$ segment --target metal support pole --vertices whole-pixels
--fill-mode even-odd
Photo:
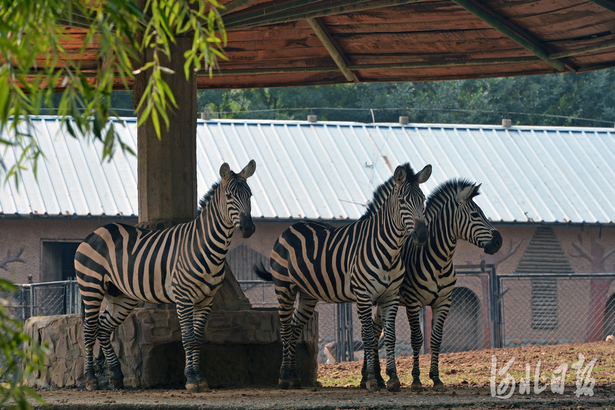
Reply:
[[[34,315],[34,295],[33,286],[30,286],[30,317],[33,317]]]
[[[490,294],[490,299],[492,327],[492,341],[494,349],[502,347],[502,327],[500,283],[500,280],[497,276],[495,266],[490,265],[489,273],[491,293]]]
[[[348,303],[337,304],[336,309],[338,324],[336,332],[337,332],[337,339],[336,360],[337,362],[348,361],[354,361],[353,347],[354,343],[353,339],[352,316],[352,304]]]

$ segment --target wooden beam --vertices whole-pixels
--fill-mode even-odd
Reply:
[[[273,4],[267,3],[255,6],[255,7],[238,12],[226,17],[224,20],[225,27],[231,26],[238,23],[261,17],[270,17],[278,13],[293,9],[320,3],[322,5],[329,7],[325,3],[320,0],[290,0],[292,1],[278,2]],[[347,4],[352,4],[353,2],[349,0]]]
[[[549,58],[554,59],[575,55],[596,51],[609,48],[615,48],[615,40],[595,45],[571,50],[563,52],[555,53],[550,55]]]
[[[228,14],[234,11],[235,10],[245,6],[256,0],[234,0],[224,5],[224,9],[221,10],[220,14],[223,16]]]
[[[340,48],[334,38],[330,34],[326,28],[319,19],[309,18],[306,20],[312,29],[343,74],[348,81],[358,83],[359,81],[355,74],[348,68],[348,63]]]
[[[611,0],[589,0],[592,2],[602,7],[611,11],[615,12],[615,2],[614,2]]]
[[[500,32],[538,57],[560,71],[564,71],[566,67],[563,63],[557,60],[551,59],[549,54],[543,45],[537,40],[533,38],[519,28],[513,25],[509,22],[504,21],[501,17],[491,11],[487,11],[477,4],[472,0],[451,0],[481,20]]]
[[[313,3],[308,0],[309,5],[304,7],[287,10],[269,15],[262,15],[245,21],[237,22],[233,22],[231,15],[225,21],[225,28],[229,31],[269,25],[286,23],[309,18],[314,18],[347,13],[402,5],[427,1],[425,0],[374,0],[357,3],[357,0],[330,0]]]
[[[518,58],[471,60],[444,61],[428,62],[401,63],[374,65],[348,65],[347,68],[352,71],[363,70],[411,69],[418,68],[432,68],[443,67],[466,66],[499,65],[522,63],[534,63],[542,61],[536,57],[520,57]],[[220,71],[214,73],[215,76],[252,75],[294,73],[327,72],[339,71],[339,67],[309,67],[307,68],[270,68],[250,70],[231,70],[224,68]],[[209,75],[209,72],[199,70],[198,75]]]

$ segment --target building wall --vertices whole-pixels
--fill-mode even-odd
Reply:
[[[0,260],[5,259],[9,251],[12,257],[23,247],[23,251],[20,256],[24,263],[11,263],[7,266],[9,270],[0,269],[0,277],[7,279],[19,284],[28,283],[31,274],[33,283],[37,283],[48,277],[45,281],[60,280],[60,278],[54,278],[43,272],[43,243],[47,241],[60,242],[80,242],[90,233],[97,228],[113,221],[106,219],[37,219],[26,218],[22,219],[0,219]],[[137,221],[123,220],[121,222],[134,225]]]

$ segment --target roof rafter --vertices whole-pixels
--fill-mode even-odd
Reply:
[[[613,41],[606,42],[591,46],[583,47],[584,48],[575,49],[563,52],[551,54],[548,58],[556,59],[569,56],[587,53],[615,47],[615,40],[611,40]]]
[[[306,20],[327,51],[348,81],[357,83],[360,82],[356,75],[348,68],[348,62],[346,58],[334,38],[330,34],[328,30],[319,18],[307,18]]]
[[[504,21],[501,16],[497,15],[493,11],[485,9],[472,0],[452,0],[452,1],[506,36],[558,70],[562,71],[566,70],[566,65],[560,61],[550,58],[550,54],[542,43],[535,39],[519,28],[507,21]]]
[[[269,25],[286,23],[309,18],[315,18],[360,11],[397,6],[426,1],[424,0],[374,0],[357,2],[357,0],[330,0],[314,2],[313,0],[296,0],[268,8],[267,11],[271,11],[271,14],[265,14],[265,10],[260,10],[258,16],[253,16],[248,12],[242,15],[230,16],[225,19],[225,26],[228,31]]]
[[[588,0],[602,7],[611,11],[615,12],[615,2],[614,2],[611,0]]]

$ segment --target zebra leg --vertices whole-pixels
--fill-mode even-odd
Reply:
[[[299,338],[306,324],[313,315],[318,300],[303,293],[299,293],[299,301],[296,309],[294,312],[292,320],[292,330],[289,345],[290,378],[291,382],[289,386],[291,388],[301,388],[301,382],[296,365],[296,346]]]
[[[406,306],[407,316],[411,330],[411,342],[413,353],[413,366],[412,371],[413,381],[411,387],[412,390],[418,391],[422,391],[422,384],[420,380],[420,369],[419,358],[420,350],[423,344],[423,337],[420,326],[420,314],[421,306]]]
[[[374,360],[374,370],[379,389],[386,387],[386,383],[382,377],[381,372],[379,357],[378,340],[373,348]],[[382,313],[379,307],[374,314],[373,323],[374,335],[380,335],[383,327],[382,322]],[[360,384],[360,389],[366,389],[366,378],[367,362],[364,354],[363,366],[362,369],[362,378]]]
[[[357,305],[358,315],[361,322],[363,343],[365,347],[374,346],[375,342],[372,314],[371,316],[373,303],[370,295],[357,295]],[[365,348],[364,355],[366,364],[365,379],[365,385],[368,391],[375,391],[379,390],[378,383],[375,377],[374,358],[374,352],[373,348]]]
[[[301,384],[297,374],[292,374],[292,366],[291,364],[294,360],[294,347],[291,342],[293,338],[293,322],[294,304],[297,293],[297,287],[289,282],[276,282],[275,289],[279,304],[280,332],[282,341],[283,349],[282,365],[280,371],[279,388],[284,389],[294,388],[296,386]]]
[[[98,380],[95,374],[93,359],[93,350],[98,334],[98,323],[101,303],[104,295],[100,295],[100,298],[96,297],[92,297],[84,298],[84,318],[83,325],[85,348],[85,364],[86,388],[88,390],[98,390],[99,386]]]
[[[432,380],[434,384],[433,389],[439,391],[444,390],[444,385],[439,376],[439,354],[443,333],[444,323],[449,312],[452,293],[443,298],[438,300],[432,307],[433,317],[432,322],[431,345],[431,362],[429,376]]]
[[[384,321],[386,356],[386,373],[389,378],[387,385],[387,389],[390,391],[400,391],[400,382],[397,374],[395,360],[395,352],[396,336],[395,332],[396,318],[399,302],[399,298],[394,298],[386,303],[382,308]]]
[[[184,373],[187,380],[185,385],[187,390],[192,393],[196,392],[200,392],[208,390],[208,385],[200,370],[200,351],[204,335],[205,325],[211,310],[211,305],[214,301],[212,296],[196,306],[190,301],[183,302],[177,301],[177,309],[182,335],[182,341],[186,357],[186,361]]]
[[[115,296],[108,294],[104,296],[107,302],[107,306],[105,310],[99,317],[99,330],[98,339],[108,365],[110,373],[110,384],[115,389],[119,389],[124,387],[123,382],[124,376],[121,370],[121,366],[116,354],[114,351],[110,340],[112,332],[121,324],[136,306],[138,301],[121,294],[114,293]],[[109,291],[113,291],[111,285]]]

